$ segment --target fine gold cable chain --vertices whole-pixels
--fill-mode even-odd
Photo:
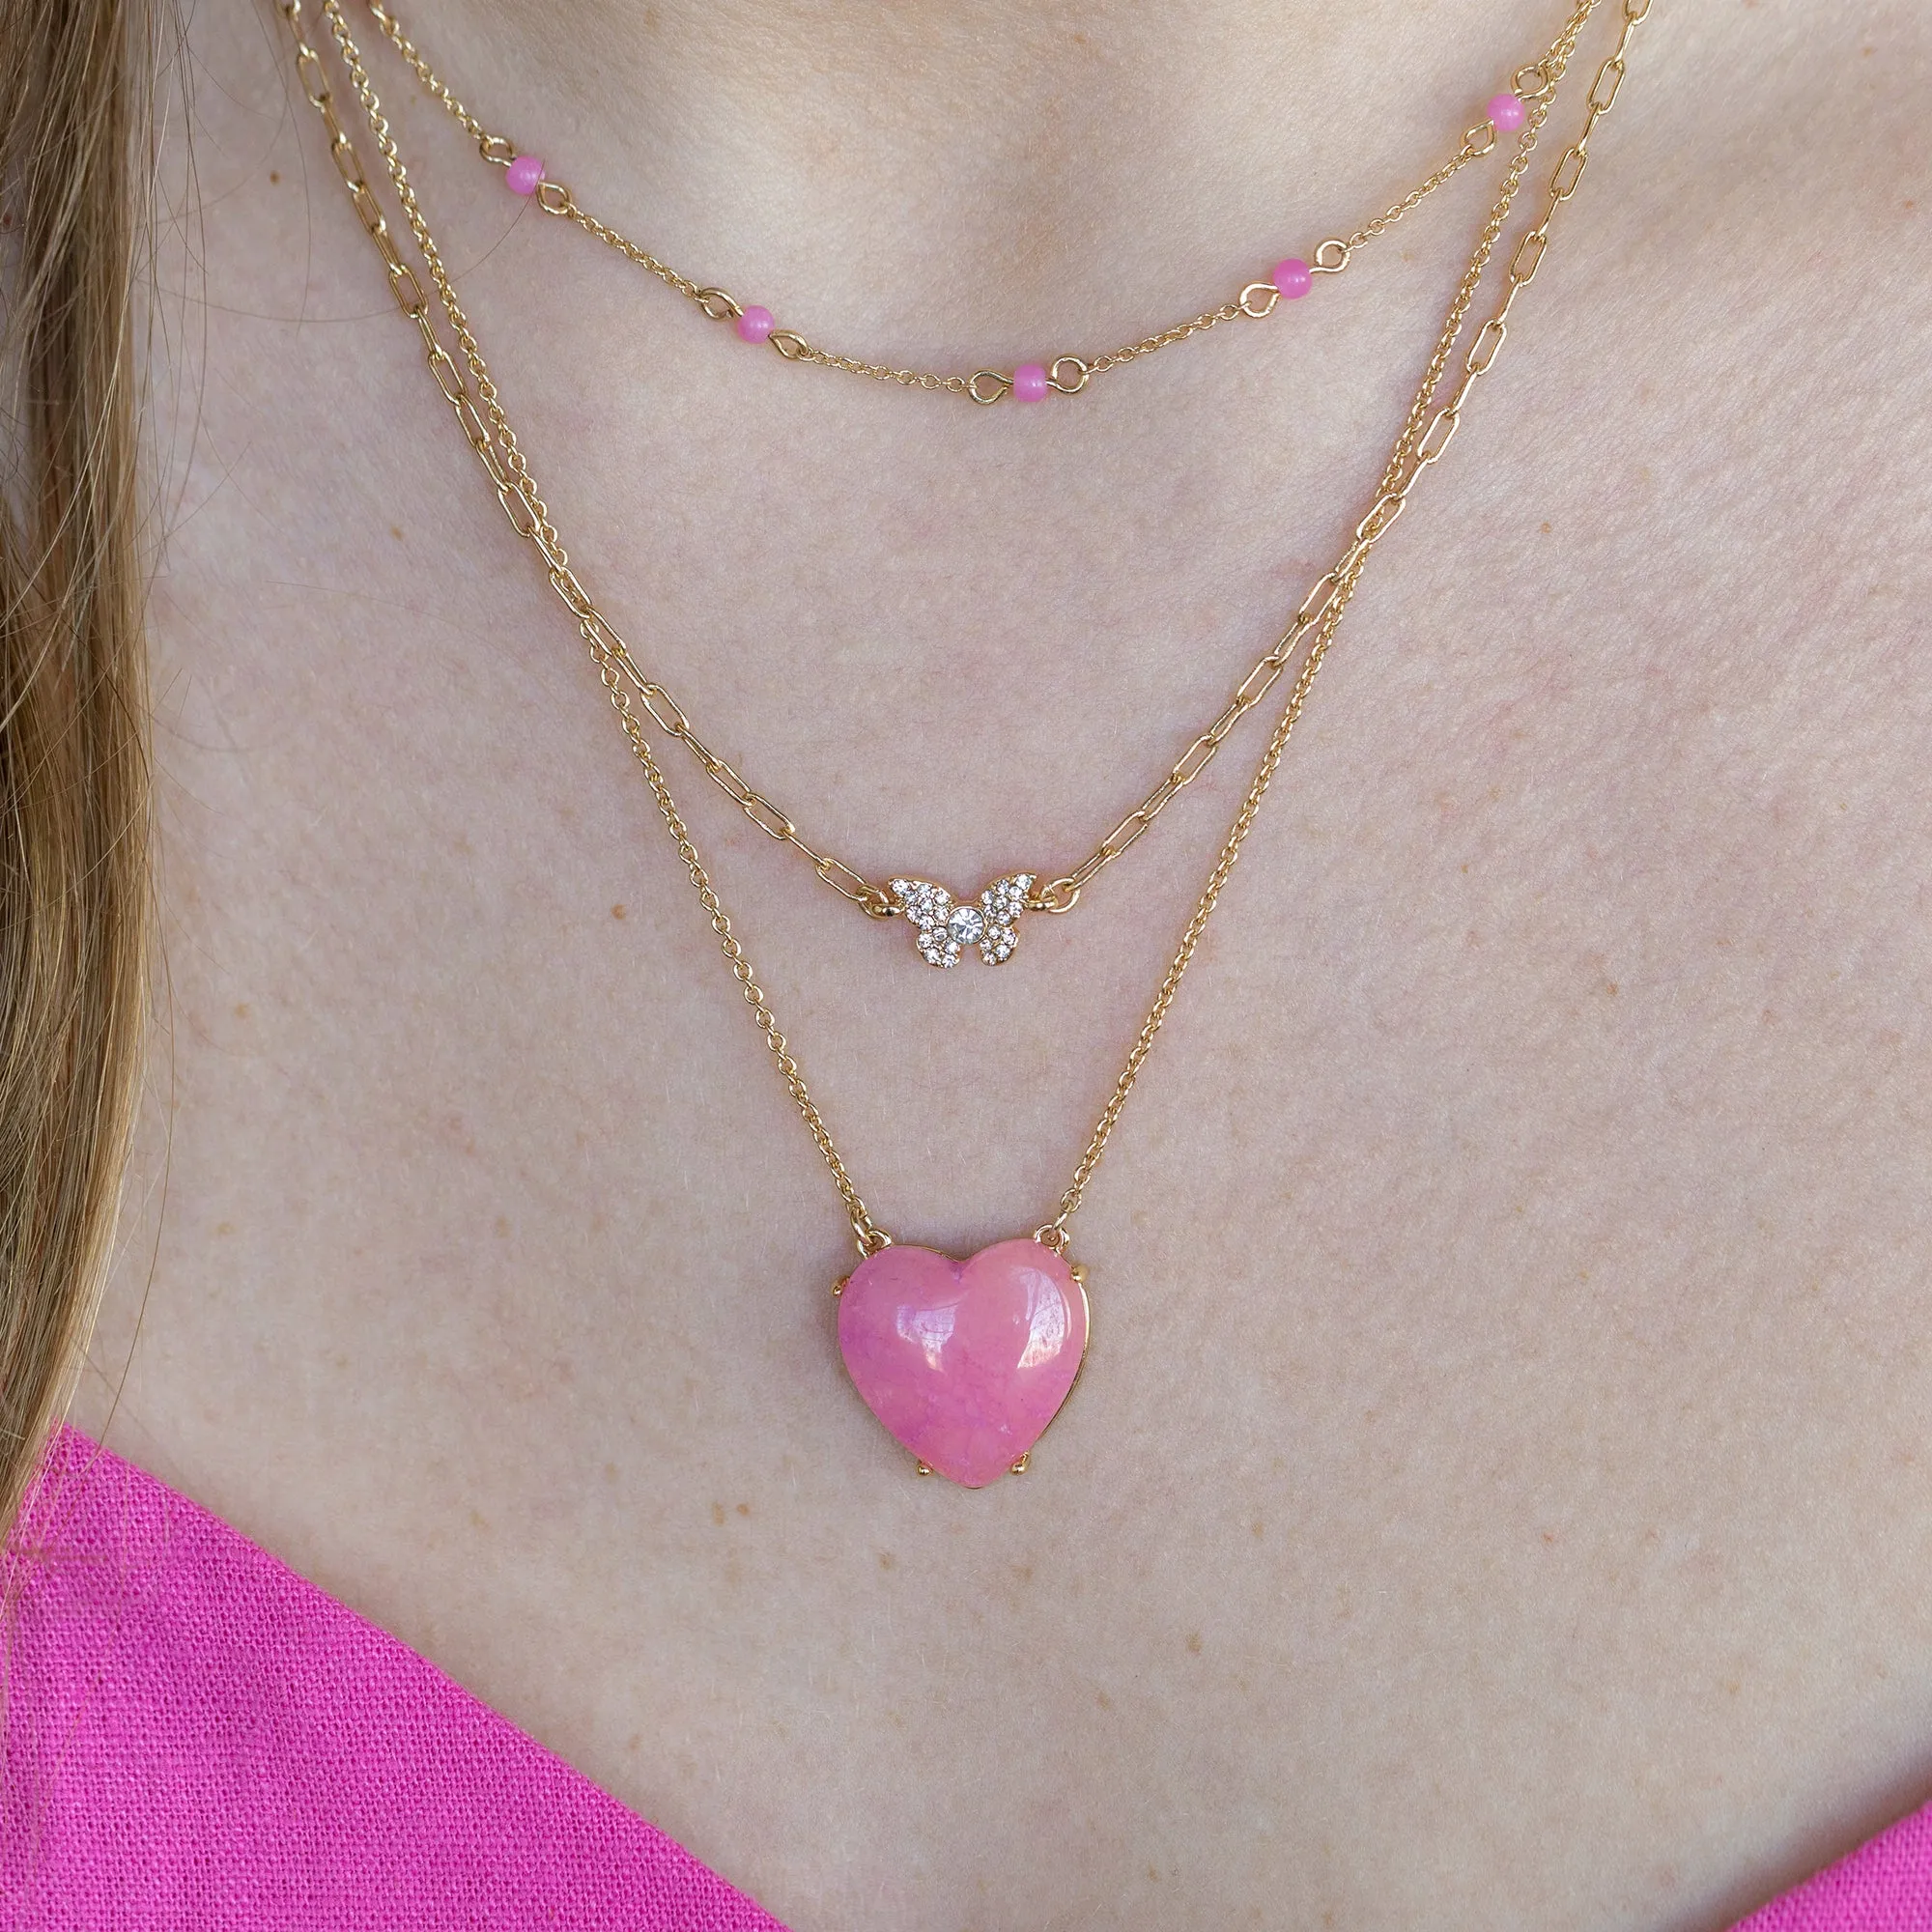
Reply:
[[[1281,294],[1270,281],[1249,283],[1236,297],[1195,317],[1094,357],[1062,355],[1046,365],[1048,385],[1065,394],[1080,393],[1091,379],[1242,316],[1260,321],[1274,311]],[[765,340],[787,361],[815,364],[883,383],[965,396],[979,404],[994,404],[1013,388],[1011,372],[983,369],[965,377],[871,362],[816,347],[793,329],[774,328]],[[564,218],[656,277],[714,321],[732,322],[744,314],[743,306],[724,289],[696,282],[580,206],[567,185],[544,178],[534,194],[545,213]],[[1329,237],[1313,250],[1307,267],[1313,274],[1340,274],[1359,247],[1381,236],[1467,165],[1490,155],[1496,147],[1497,129],[1487,120],[1467,129],[1457,152],[1404,196],[1345,238]],[[492,132],[437,73],[384,0],[368,0],[371,15],[428,95],[441,105],[476,144],[485,161],[507,168],[520,155],[508,137]],[[1526,104],[1547,98],[1566,55],[1561,35],[1543,57],[1515,71],[1510,86]]]
[[[490,475],[513,527],[536,543],[587,647],[701,904],[783,1081],[835,1181],[862,1256],[892,1244],[857,1190],[689,834],[634,708],[628,683],[642,696],[644,683],[621,642],[582,590],[535,490],[396,148],[338,0],[321,0],[324,13],[477,388],[474,397],[439,336],[427,295],[400,252],[334,107],[322,57],[303,36],[301,0],[277,0],[293,38],[302,90],[328,131],[331,158],[366,232],[378,249],[398,305],[419,327],[431,372]],[[1617,99],[1634,29],[1648,14],[1651,0],[1623,0],[1621,35],[1592,82],[1582,129],[1553,169],[1542,215],[1512,252],[1502,298],[1466,351],[1461,378],[1444,404],[1434,406],[1435,394],[1547,117],[1550,96],[1530,103],[1520,148],[1463,278],[1377,493],[1320,604],[1292,629],[1297,638],[1313,632],[1284,710],[1165,976],[1053,1219],[1035,1231],[1035,1239],[1064,1255],[1069,1221],[1078,1209],[1260,809],[1372,547],[1401,514],[1420,475],[1443,456],[1459,425],[1463,404],[1503,347],[1514,303],[1540,267],[1552,220],[1581,181],[1593,129]],[[1598,0],[1581,0],[1558,44],[1551,96]],[[479,397],[507,447],[500,451],[475,404]]]

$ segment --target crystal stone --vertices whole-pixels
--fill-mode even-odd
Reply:
[[[1021,872],[994,881],[983,889],[977,902],[957,902],[947,889],[930,881],[902,877],[890,880],[890,892],[896,907],[915,927],[915,948],[930,966],[949,967],[957,964],[965,948],[975,948],[988,964],[1001,963],[1012,955],[1017,944],[1016,922],[1026,909],[1035,875]]]

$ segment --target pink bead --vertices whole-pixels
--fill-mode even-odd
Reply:
[[[860,1262],[838,1298],[838,1332],[842,1358],[861,1396],[892,1435],[938,1473],[971,1489],[991,1484],[1033,1446],[1065,1401],[1077,1372],[1089,1334],[1087,1297],[1067,1263],[1038,1242],[1020,1236],[982,1250],[964,1264],[931,1250],[895,1244]]]
[[[762,343],[768,340],[776,327],[775,318],[769,309],[755,304],[745,308],[736,321],[736,331],[742,339],[750,343]]]
[[[1013,393],[1019,402],[1036,402],[1045,399],[1049,387],[1047,372],[1042,364],[1026,364],[1015,368],[1013,375]]]
[[[1520,128],[1526,118],[1526,109],[1521,99],[1513,92],[1505,92],[1493,97],[1487,104],[1486,112],[1492,126],[1500,132],[1510,132]]]
[[[1311,272],[1307,263],[1297,258],[1291,258],[1277,264],[1272,276],[1274,285],[1284,298],[1294,299],[1301,298],[1309,292],[1312,282]]]
[[[509,163],[506,173],[507,185],[512,192],[526,197],[534,193],[544,179],[544,163],[540,157],[528,155],[519,155]]]

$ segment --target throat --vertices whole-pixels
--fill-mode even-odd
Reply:
[[[1184,300],[1206,271],[1258,270],[1292,242],[1335,231],[1445,153],[1508,73],[1547,44],[1568,9],[1548,0],[1451,0],[1423,11],[1389,0],[1197,6],[1170,0],[1097,5],[1061,0],[914,0],[908,5],[589,0],[536,12],[501,0],[453,0],[420,18],[403,20],[483,118],[546,154],[572,184],[648,229],[650,246],[720,281],[748,279],[781,313],[807,296],[838,326],[876,318],[938,350],[952,327],[1022,355],[1044,327],[1065,335],[1122,289]]]

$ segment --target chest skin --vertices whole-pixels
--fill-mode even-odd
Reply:
[[[1928,1492],[1927,560],[1925,22],[1914,10],[1659,5],[1492,377],[1363,581],[1268,803],[1073,1231],[1094,1306],[1088,1365],[1025,1477],[972,1493],[919,1480],[842,1379],[828,1288],[852,1263],[841,1208],[741,1002],[574,634],[437,397],[284,71],[274,23],[226,0],[198,14],[196,266],[161,275],[163,554],[154,595],[162,1016],[122,1253],[75,1416],[412,1644],[805,1932],[963,1932],[1203,1925],[1714,1929],[1925,1795],[1932,1706]],[[390,71],[397,124],[543,489],[588,586],[720,752],[861,870],[980,884],[1076,861],[1210,718],[1361,515],[1478,214],[1460,184],[1281,326],[1227,327],[1032,412],[902,394],[746,351],[562,225],[525,214]],[[896,1236],[962,1254],[1045,1220],[1110,1088],[1260,752],[1257,723],[1065,920],[1029,915],[1011,962],[935,973],[745,822],[671,747],[668,777],[866,1200]],[[1239,210],[1188,252],[1094,278],[1125,331],[1224,276]],[[1331,208],[1361,197],[1361,152],[1338,157]],[[1432,149],[1396,128],[1390,180]]]

